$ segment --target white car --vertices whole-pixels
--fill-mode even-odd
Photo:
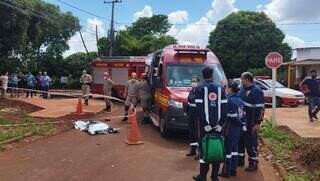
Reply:
[[[305,98],[304,94],[302,92],[292,89],[286,87],[280,83],[276,81],[276,103],[277,107],[280,107],[284,105],[289,106],[293,106],[293,107],[297,106],[301,104],[304,104]],[[272,79],[262,79],[256,78],[254,81],[256,85],[260,87],[264,94],[264,100],[266,105],[272,105]],[[233,80],[240,84],[241,84],[240,78],[238,78]]]

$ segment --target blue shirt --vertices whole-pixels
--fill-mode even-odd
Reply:
[[[34,87],[36,82],[35,77],[32,75],[28,75],[27,80],[27,86]]]
[[[11,77],[10,82],[12,85],[18,85],[19,80],[17,76],[15,75]]]
[[[248,128],[250,128],[256,124],[260,124],[263,120],[264,112],[264,98],[263,93],[259,87],[253,84],[248,87],[242,87],[239,93],[239,95],[245,107],[246,116],[246,120]]]

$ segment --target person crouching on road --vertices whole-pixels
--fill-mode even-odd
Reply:
[[[316,120],[318,119],[317,114],[320,110],[320,88],[319,90],[320,85],[320,81],[318,80],[317,79],[317,74],[316,70],[311,70],[311,79],[305,79],[301,84],[306,86],[307,88],[306,96],[309,98],[308,111],[310,123],[314,121],[315,118]]]
[[[139,97],[141,105],[143,109],[143,118],[142,123],[145,124],[149,123],[150,121],[149,113],[150,111],[150,102],[151,96],[150,94],[151,90],[149,84],[147,75],[144,73],[141,74],[141,79],[139,83]]]
[[[256,171],[258,166],[258,141],[257,136],[260,125],[263,120],[264,112],[264,100],[263,93],[259,87],[254,84],[254,79],[253,75],[249,72],[244,72],[241,76],[241,81],[243,86],[240,90],[239,95],[245,106],[247,131],[243,133],[240,139],[239,147],[239,166],[244,166],[244,153],[246,148],[248,155],[249,166],[244,170],[249,172]],[[240,143],[245,143],[241,145]]]
[[[137,75],[134,71],[131,75],[131,79],[127,81],[124,93],[124,97],[126,98],[125,104],[124,117],[122,120],[123,121],[127,121],[128,119],[128,111],[130,107],[131,103],[135,107],[137,103],[138,94],[139,82],[137,79]]]
[[[92,76],[88,74],[86,70],[83,70],[82,72],[82,76],[80,78],[80,82],[82,86],[82,96],[84,97],[85,103],[84,103],[87,107],[88,105],[89,95],[87,94],[90,94],[90,85],[92,82]]]
[[[192,77],[192,84],[191,82],[192,89],[189,94],[187,100],[188,102],[186,112],[188,116],[189,120],[188,129],[189,133],[189,137],[190,149],[186,156],[195,156],[197,151],[198,143],[198,118],[196,114],[195,94],[195,93],[197,85],[198,86],[199,79],[197,76],[193,76],[195,77]]]
[[[231,81],[228,85],[227,91],[228,97],[228,112],[226,117],[224,135],[225,133],[225,160],[221,175],[220,176],[228,178],[231,176],[236,176],[236,171],[238,164],[238,144],[240,137],[242,131],[247,131],[245,120],[245,114],[244,105],[238,94],[239,88],[237,82]]]
[[[104,72],[104,88],[103,86],[104,94],[105,96],[109,96],[109,98],[112,94],[112,88],[115,84],[115,82],[113,80],[112,81],[108,72]],[[106,106],[105,110],[108,112],[111,112],[112,104],[111,99],[106,97],[105,100]]]
[[[213,80],[213,69],[208,67],[203,69],[202,74],[203,74],[204,82],[196,88],[196,95],[195,99],[196,107],[196,112],[199,118],[199,122],[200,128],[199,130],[200,134],[200,161],[200,173],[198,176],[194,176],[193,179],[197,181],[206,181],[208,170],[209,172],[209,166],[211,163],[213,167],[211,177],[213,181],[219,181],[218,174],[220,167],[220,161],[206,161],[205,157],[209,156],[209,153],[204,154],[206,150],[203,150],[202,140],[212,135],[216,137],[222,137],[222,131],[227,110],[227,101],[224,89],[221,84],[217,83]],[[220,147],[223,145],[215,145]]]

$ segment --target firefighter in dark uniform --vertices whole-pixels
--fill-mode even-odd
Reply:
[[[258,146],[257,133],[260,127],[260,123],[263,121],[264,111],[264,102],[263,93],[258,86],[255,85],[253,75],[249,72],[244,72],[241,76],[241,81],[243,86],[239,93],[240,97],[243,102],[245,106],[247,131],[242,134],[239,146],[239,167],[244,165],[245,152],[245,148],[247,150],[249,165],[245,170],[249,172],[256,171],[258,164]]]
[[[192,84],[191,82],[192,89],[189,94],[188,97],[188,101],[186,109],[186,112],[188,116],[189,120],[188,129],[189,127],[189,137],[190,149],[186,156],[195,156],[196,154],[197,149],[198,145],[198,123],[196,113],[195,95],[195,91],[199,81],[199,79],[197,76],[193,76],[195,77],[192,77]]]
[[[204,82],[196,88],[196,96],[195,100],[196,106],[196,112],[199,119],[199,125],[200,141],[206,134],[211,134],[222,135],[222,131],[225,117],[227,112],[227,100],[225,94],[224,88],[218,83],[214,82],[213,77],[213,69],[208,67],[203,69],[202,73],[203,73]],[[220,163],[206,163],[203,158],[202,150],[201,145],[199,145],[200,151],[200,173],[198,176],[194,176],[193,179],[197,181],[206,181],[207,173],[209,169],[209,165],[212,164],[212,172],[211,177],[213,181],[218,181],[218,174],[220,167]],[[201,141],[198,142],[201,144]]]
[[[247,131],[245,119],[245,114],[244,105],[238,94],[239,88],[237,82],[231,81],[228,86],[227,92],[228,96],[228,112],[226,118],[224,129],[225,139],[225,161],[224,166],[222,172],[220,176],[228,178],[231,176],[236,176],[236,171],[238,164],[238,144],[240,137],[242,131],[246,132]]]

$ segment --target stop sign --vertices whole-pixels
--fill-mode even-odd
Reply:
[[[280,66],[283,62],[283,58],[281,54],[277,52],[272,52],[268,54],[265,58],[265,62],[266,66],[267,66],[272,69],[273,68],[279,68]]]

